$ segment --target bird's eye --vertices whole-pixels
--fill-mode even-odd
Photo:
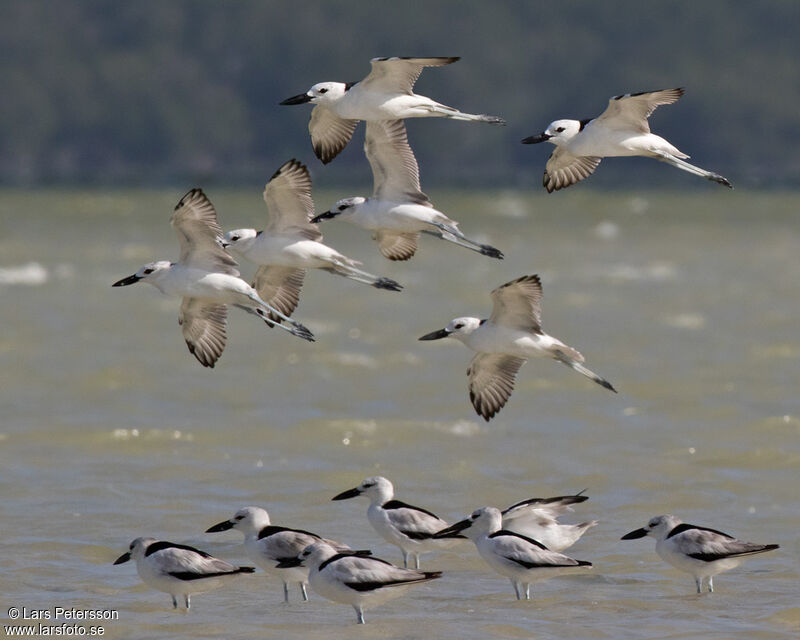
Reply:
[[[229,239],[233,242],[235,242],[239,240],[240,238],[240,236],[236,235],[234,235]]]
[[[244,516],[243,515],[239,515],[234,517],[234,520],[239,521],[243,520]]]
[[[454,325],[454,329],[458,329],[463,328],[464,324],[462,323],[458,323]]]
[[[145,269],[142,273],[146,275],[149,274],[153,272],[153,269]]]
[[[339,212],[340,211],[344,211],[347,207],[347,205],[342,205],[338,207]]]
[[[326,88],[321,88],[320,90],[319,88],[319,93],[322,94],[326,93],[329,90]]]
[[[564,131],[564,127],[558,127],[555,131],[559,133]]]

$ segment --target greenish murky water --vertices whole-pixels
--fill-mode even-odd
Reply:
[[[187,351],[177,324],[178,303],[146,285],[114,290],[110,285],[152,259],[177,259],[177,242],[167,221],[180,191],[0,191],[0,505],[3,607],[51,608],[117,609],[120,619],[105,623],[106,636],[128,638],[632,638],[792,638],[800,631],[798,468],[800,464],[800,241],[797,194],[762,194],[710,188],[683,193],[605,194],[580,187],[558,195],[495,192],[433,194],[438,207],[460,221],[464,231],[505,251],[502,263],[427,237],[410,263],[386,262],[363,230],[335,221],[322,226],[329,244],[406,286],[401,294],[380,291],[320,272],[309,274],[296,316],[319,337],[309,345],[233,309],[227,349],[214,370],[203,369]],[[445,571],[443,578],[368,613],[366,627],[356,628],[352,609],[320,600],[284,605],[280,586],[259,573],[225,589],[197,596],[190,614],[172,612],[168,595],[143,588],[132,565],[110,565],[136,535],[149,535],[192,544],[237,562],[245,561],[238,534],[206,535],[203,530],[248,504],[265,506],[275,522],[317,531],[396,562],[400,556],[367,526],[364,502],[332,503],[329,498],[374,473],[392,478],[401,499],[427,507],[452,520],[480,506],[587,489],[592,500],[578,507],[571,521],[601,521],[568,552],[595,565],[592,571],[536,585],[532,602],[516,602],[509,583],[487,569],[470,544],[423,557],[423,567]],[[545,329],[585,353],[587,364],[619,389],[616,396],[551,360],[529,361],[506,408],[489,425],[477,418],[468,402],[465,371],[471,354],[454,340],[423,344],[415,339],[459,315],[489,315],[491,288],[530,272],[543,276]],[[665,512],[745,538],[782,546],[718,577],[714,594],[696,597],[691,577],[673,570],[656,556],[652,539],[621,543],[620,536]],[[224,227],[264,226],[259,190],[208,190]],[[349,192],[317,195],[320,212]]]

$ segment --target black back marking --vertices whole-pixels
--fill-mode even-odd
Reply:
[[[488,536],[490,538],[494,538],[502,536],[509,536],[518,538],[523,540],[543,550],[549,550],[546,546],[534,539],[512,531],[502,529]]]
[[[708,531],[730,539],[734,539],[734,537],[726,533],[709,528],[693,525],[686,523],[682,523],[673,528],[666,537],[666,540],[676,535],[686,531],[695,530]]]
[[[172,548],[193,552],[205,558],[209,558],[213,557],[209,554],[193,547],[174,543],[166,541],[158,541],[150,544],[145,551],[145,557],[149,556],[159,551]]]
[[[405,503],[399,500],[391,500],[381,505],[381,508],[388,510],[405,508],[427,514],[428,515],[437,519],[440,519],[437,515],[425,509]]]
[[[319,535],[308,531],[273,525],[267,525],[261,529],[258,535],[258,540],[283,532],[290,532],[308,535],[316,539],[322,539]]]

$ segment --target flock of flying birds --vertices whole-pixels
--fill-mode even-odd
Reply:
[[[179,321],[188,349],[205,367],[213,367],[225,348],[227,308],[232,305],[300,338],[314,342],[313,332],[292,318],[307,269],[319,269],[388,291],[401,291],[399,282],[360,270],[359,262],[324,244],[317,223],[337,217],[371,231],[381,254],[389,260],[406,261],[415,254],[421,234],[430,235],[491,258],[503,259],[501,250],[466,237],[456,221],[436,209],[421,189],[417,162],[408,141],[404,118],[438,117],[503,125],[502,117],[465,113],[413,92],[414,84],[424,67],[449,65],[459,58],[391,58],[373,58],[371,74],[357,83],[322,82],[280,104],[314,104],[309,125],[313,151],[324,164],[333,160],[349,141],[359,121],[366,121],[365,152],[373,173],[373,196],[342,198],[327,212],[315,214],[308,169],[294,158],[283,164],[266,185],[264,196],[269,218],[264,230],[238,229],[223,233],[215,209],[201,189],[192,189],[177,204],[170,220],[180,240],[180,260],[152,262],[112,286],[126,286],[140,281],[150,283],[163,293],[182,298]],[[403,550],[404,568],[306,531],[272,525],[266,510],[249,506],[207,531],[238,530],[245,534],[245,548],[253,563],[282,580],[286,600],[290,583],[298,583],[306,600],[306,583],[325,598],[352,605],[363,623],[363,609],[401,594],[406,587],[438,578],[442,572],[419,572],[419,553],[448,547],[464,537],[471,538],[488,565],[513,583],[517,598],[529,598],[530,582],[592,565],[561,553],[597,522],[562,524],[556,518],[588,498],[581,494],[523,501],[503,510],[485,506],[451,527],[431,512],[393,499],[393,486],[386,478],[374,477],[332,499],[339,500],[365,495],[371,500],[366,516],[380,536]],[[454,337],[475,352],[468,370],[470,399],[477,413],[488,421],[500,411],[512,393],[516,375],[528,358],[545,356],[557,360],[613,392],[613,385],[584,366],[582,354],[543,331],[541,320],[542,283],[537,275],[525,275],[492,290],[493,309],[490,318],[460,317],[419,340]],[[731,188],[726,178],[686,162],[687,156],[663,138],[650,132],[648,118],[658,106],[675,103],[683,93],[682,88],[614,96],[601,116],[587,120],[556,120],[542,133],[521,140],[525,145],[547,141],[556,146],[545,166],[543,186],[550,192],[571,186],[593,174],[603,157],[643,155]],[[655,536],[661,558],[694,576],[699,594],[705,585],[712,591],[712,576],[737,566],[742,557],[778,548],[741,541],[719,531],[682,523],[673,516],[659,516],[622,539]],[[135,560],[140,577],[152,587],[170,593],[175,607],[181,595],[188,609],[190,595],[216,588],[232,576],[255,571],[253,567],[237,567],[189,546],[138,537],[115,563]],[[259,265],[251,285],[241,278],[232,252]]]

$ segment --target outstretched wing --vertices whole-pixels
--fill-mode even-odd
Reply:
[[[254,279],[253,286],[257,291],[260,298],[285,315],[290,317],[299,303],[300,291],[304,282],[305,270],[289,267],[263,265],[258,268]],[[269,312],[268,317],[275,322],[281,322],[280,318]]]
[[[378,243],[381,254],[389,260],[402,261],[410,259],[416,252],[420,234],[416,232],[412,233],[400,233],[383,230],[378,232],[373,236]]]
[[[313,149],[317,157],[325,164],[331,162],[344,148],[350,140],[357,124],[358,120],[340,118],[334,112],[322,105],[316,105],[312,111],[308,127],[311,135]]]
[[[210,303],[201,299],[184,297],[180,308],[179,323],[182,329],[182,333],[189,350],[201,364],[212,369],[225,348],[226,340],[226,329],[227,307],[223,304]]]
[[[658,106],[671,104],[677,101],[684,93],[683,88],[676,88],[662,90],[621,95],[612,97],[606,110],[597,118],[597,122],[610,129],[631,129],[644,133],[649,133],[650,129],[647,120],[652,113]]]
[[[230,255],[223,250],[220,240],[223,234],[217,220],[217,214],[212,204],[201,189],[192,189],[183,196],[176,206],[170,220],[171,225],[178,233],[180,245],[180,261],[184,264],[230,275],[238,276],[237,263]]]
[[[401,93],[412,94],[414,85],[420,74],[425,67],[444,66],[458,61],[461,57],[434,57],[424,58],[402,57],[378,57],[371,60],[372,69],[369,75],[358,84],[371,91],[393,93]]]
[[[467,371],[469,386],[470,399],[477,413],[487,421],[491,420],[503,407],[512,393],[514,388],[515,378],[519,370],[526,360],[521,358],[500,354],[478,353],[473,358]]]
[[[493,310],[489,321],[497,325],[534,333],[542,333],[541,313],[542,286],[539,276],[535,274],[521,277],[498,287],[491,292],[493,303]]]
[[[418,164],[408,141],[406,128],[403,120],[394,120],[390,121],[367,121],[364,150],[373,172],[374,187],[373,198],[397,202],[408,202],[432,207],[428,197],[421,191]]]
[[[284,232],[288,229],[302,230],[306,236],[318,236],[317,240],[322,238],[317,225],[310,222],[314,215],[314,205],[312,197],[312,183],[307,167],[293,158],[282,165],[271,178],[265,188],[263,195],[269,216],[269,220],[265,232],[270,233],[277,233]]]
[[[543,176],[543,186],[547,189],[548,193],[568,187],[590,176],[595,170],[601,161],[601,157],[591,156],[577,156],[570,153],[561,147],[557,147],[552,153],[547,163]]]

